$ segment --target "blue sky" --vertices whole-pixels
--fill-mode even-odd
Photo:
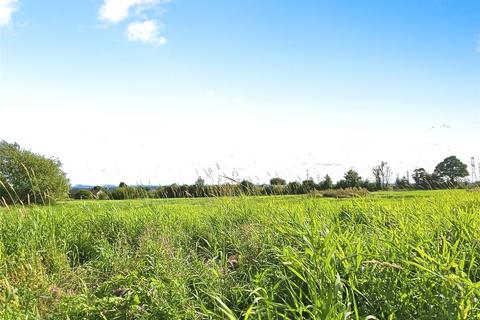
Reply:
[[[396,173],[402,175],[420,165],[429,169],[446,156],[456,154],[467,163],[472,155],[480,159],[478,139],[480,128],[480,1],[427,0],[405,1],[284,1],[102,0],[66,1],[0,0],[0,104],[1,114],[0,139],[17,142],[34,151],[59,157],[73,183],[153,183],[192,182],[207,169],[222,174],[264,182],[275,174],[291,179],[304,179],[307,171],[314,177],[329,173],[338,179],[347,168],[357,169],[365,178],[369,177],[371,167],[382,160],[388,161]]]

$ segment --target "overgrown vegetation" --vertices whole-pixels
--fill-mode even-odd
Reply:
[[[140,198],[188,198],[251,195],[295,195],[316,193],[323,194],[328,197],[349,197],[353,196],[352,190],[364,190],[369,192],[391,190],[431,190],[465,188],[474,185],[464,178],[468,176],[467,166],[454,156],[451,156],[439,163],[432,174],[421,168],[415,170],[412,176],[413,184],[408,177],[397,177],[392,184],[392,170],[386,161],[372,169],[373,181],[361,177],[359,173],[352,169],[348,170],[342,178],[334,184],[330,176],[326,175],[323,180],[316,182],[310,178],[300,182],[296,181],[288,182],[284,179],[279,177],[272,178],[269,184],[255,184],[248,180],[236,181],[232,179],[226,184],[207,185],[200,176],[193,185],[182,184],[184,185],[174,184],[166,186],[159,186],[155,188],[142,186],[128,186],[122,182],[118,188],[106,188],[97,186],[90,190],[71,190],[72,197],[78,199],[78,192],[92,191],[95,199],[107,199],[120,200]],[[101,198],[95,196],[100,189]]]
[[[480,237],[480,200],[478,192],[448,191],[385,192],[358,198],[340,200],[315,197],[247,197],[162,200],[136,200],[109,202],[69,202],[51,207],[13,207],[0,209],[0,318],[6,319],[366,319],[477,319],[480,315],[480,248],[477,244]]]
[[[454,156],[450,156],[438,164],[432,174],[421,168],[415,170],[412,176],[414,183],[410,183],[409,177],[399,177],[391,184],[392,170],[386,161],[372,168],[373,182],[368,179],[363,179],[357,171],[351,169],[346,172],[343,179],[334,184],[330,176],[326,175],[322,181],[318,181],[308,178],[300,183],[296,181],[289,182],[279,177],[272,178],[269,184],[257,185],[247,180],[237,181],[228,177],[228,183],[212,185],[207,185],[201,176],[193,185],[182,184],[175,184],[153,188],[142,186],[129,186],[122,181],[117,188],[96,186],[90,189],[80,189],[74,188],[70,190],[70,197],[74,199],[89,200],[123,200],[143,198],[174,198],[213,197],[251,195],[292,195],[316,193],[322,193],[328,196],[337,194],[345,196],[355,189],[364,189],[368,191],[391,190],[391,189],[404,190],[420,189],[422,190],[447,189],[472,186],[464,178],[469,175],[466,165]],[[17,204],[43,204],[52,203],[66,198],[69,187],[69,182],[61,168],[61,163],[58,159],[45,157],[21,148],[18,144],[1,141],[0,146],[0,205]],[[335,189],[340,191],[318,192]]]
[[[324,197],[337,198],[348,198],[365,196],[369,193],[367,189],[361,188],[349,188],[345,189],[327,190],[326,190],[320,193]]]
[[[59,160],[54,158],[48,158],[20,148],[19,144],[11,144],[1,140],[0,145],[0,205],[15,204],[44,204],[67,198],[70,186],[65,174],[61,169],[61,164]]]

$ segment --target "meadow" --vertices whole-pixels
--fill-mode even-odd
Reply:
[[[379,192],[353,199],[329,199],[316,196],[287,196],[109,201],[70,201],[50,206],[0,208],[0,319],[325,319],[480,319],[480,192],[454,191]]]

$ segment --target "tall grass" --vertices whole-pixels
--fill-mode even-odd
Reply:
[[[5,319],[455,319],[477,319],[480,315],[480,246],[480,195],[474,192],[456,191],[386,193],[360,198],[342,200],[292,196],[274,197],[86,202],[78,201],[47,207],[13,207],[0,209],[0,318]]]

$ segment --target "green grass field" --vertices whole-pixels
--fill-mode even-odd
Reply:
[[[294,196],[203,199],[69,202],[50,207],[12,208],[0,209],[0,319],[383,319],[480,319],[480,192],[439,191],[432,192],[377,193],[363,198],[342,200]]]

